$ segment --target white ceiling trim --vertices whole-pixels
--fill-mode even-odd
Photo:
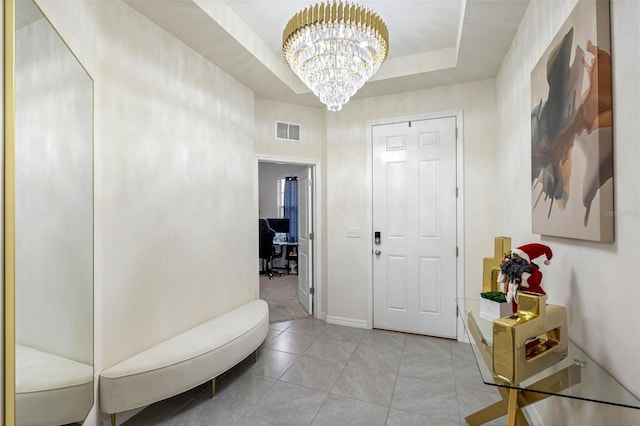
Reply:
[[[441,70],[453,68],[457,65],[457,46],[448,48],[388,59],[374,76],[369,81],[378,81]]]
[[[213,20],[253,56],[276,76],[296,94],[303,94],[311,92],[282,59],[281,55],[276,55],[240,17],[224,2],[213,2],[209,0],[191,0],[196,5],[209,17]],[[454,68],[457,63],[457,58],[464,20],[464,1],[461,10],[458,30],[457,45],[442,49],[387,59],[378,72],[369,81],[378,81]]]
[[[465,17],[465,13],[467,4],[467,0],[462,0],[462,1],[459,18],[458,28],[456,40],[456,58],[458,57],[462,38],[463,34],[463,30]]]
[[[369,0],[370,4],[383,12],[389,28],[393,28],[398,51],[404,52],[403,56],[390,56],[375,76],[351,98],[358,99],[461,83],[495,77],[530,0],[396,0]],[[305,0],[122,0],[180,40],[253,91],[256,97],[290,103],[323,108],[319,101],[305,86],[283,60],[275,32],[280,36],[282,24],[296,5],[305,4]],[[442,28],[457,32],[451,37],[439,36]],[[460,5],[458,10],[452,15],[448,2]],[[413,24],[406,25],[408,18]]]
[[[310,91],[280,57],[274,54],[271,50],[256,34],[225,2],[220,1],[192,0],[198,7],[212,19],[240,44],[252,55],[275,75],[292,90],[297,94],[307,93]]]

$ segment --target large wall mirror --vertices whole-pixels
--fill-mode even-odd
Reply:
[[[5,326],[5,418],[5,424],[30,425],[57,425],[83,422],[93,405],[94,386],[93,321],[93,81],[33,0],[5,0]]]

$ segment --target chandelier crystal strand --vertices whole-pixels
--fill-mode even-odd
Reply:
[[[357,5],[335,0],[331,3],[322,3],[303,9],[291,18],[283,33],[283,56],[293,71],[331,111],[339,111],[342,107],[377,71],[387,57],[388,49],[388,31],[386,25],[376,13]]]

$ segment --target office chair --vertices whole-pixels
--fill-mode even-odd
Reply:
[[[273,276],[272,263],[275,258],[282,256],[282,252],[277,256],[273,240],[276,232],[270,228],[266,219],[259,219],[259,258],[262,260],[264,268],[260,272],[261,275],[268,275],[271,280]],[[278,272],[281,277],[283,272]]]

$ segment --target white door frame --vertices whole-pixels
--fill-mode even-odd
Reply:
[[[463,110],[458,110],[449,111],[418,115],[396,117],[367,121],[367,203],[369,207],[367,214],[366,233],[366,240],[369,247],[373,247],[373,163],[373,126],[404,122],[452,117],[456,118],[457,133],[456,142],[456,185],[458,189],[458,196],[456,200],[456,244],[458,248],[456,283],[456,298],[464,297],[464,209],[463,202],[464,198],[463,159]],[[369,256],[367,263],[367,328],[373,328],[373,256]],[[457,334],[458,340],[462,340],[464,336],[464,329],[458,318]]]
[[[310,167],[312,171],[313,194],[312,205],[313,216],[312,231],[314,236],[313,241],[312,257],[313,271],[312,277],[314,290],[313,301],[313,317],[326,320],[326,313],[323,304],[323,260],[322,256],[323,250],[323,242],[321,236],[323,235],[322,210],[322,169],[320,160],[281,156],[255,154],[255,188],[254,193],[256,209],[259,207],[259,163],[271,163],[291,165],[297,165]],[[255,293],[257,298],[259,298],[260,284],[257,278]]]

